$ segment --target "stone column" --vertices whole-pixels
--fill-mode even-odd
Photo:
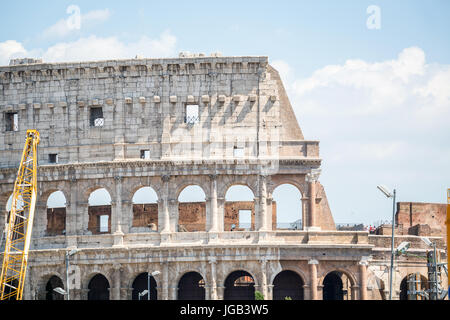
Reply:
[[[220,285],[218,286],[217,287],[217,300],[224,300],[224,293],[225,287]]]
[[[302,230],[306,230],[310,223],[309,222],[308,217],[309,197],[304,197],[304,195],[301,199],[302,207]]]
[[[208,261],[210,265],[211,272],[210,276],[211,278],[211,282],[210,289],[211,287],[210,294],[210,299],[212,300],[216,300],[218,299],[217,288],[216,271],[216,267],[217,261],[215,257],[210,257]]]
[[[218,221],[217,190],[217,175],[213,174],[215,175],[209,175],[209,177],[211,181],[211,186],[210,205],[210,221],[209,232],[218,232]]]
[[[267,299],[268,294],[267,281],[267,259],[264,258],[260,260],[261,270],[261,292],[263,295],[265,300],[266,299]]]
[[[111,294],[111,300],[121,300],[120,292],[121,286],[121,266],[120,264],[117,264],[113,265],[113,280]]]
[[[46,203],[42,202],[43,201],[38,201],[35,206],[35,212],[33,224],[33,235],[37,238],[45,236],[47,229],[47,208]]]
[[[166,234],[171,232],[170,227],[170,223],[169,202],[169,184],[170,176],[166,175],[165,175],[163,176],[162,177],[163,184],[162,193],[162,201],[161,216],[159,220],[160,221],[159,225],[160,225],[159,229],[162,234],[166,232]]]
[[[273,300],[273,291],[274,285],[270,284],[268,285],[267,286],[267,298],[266,296],[265,300]]]
[[[359,291],[360,293],[360,287],[358,285],[355,285],[351,286],[351,300],[358,300],[361,298],[358,295]]]
[[[115,186],[116,198],[114,201],[113,199],[114,205],[111,206],[111,233],[113,233],[122,228],[118,226],[121,224],[122,218],[122,177],[118,176],[115,176],[114,179]]]
[[[78,190],[76,180],[73,176],[70,180],[69,194],[65,195],[66,197],[66,224],[65,228],[66,232],[66,236],[76,236],[77,232],[77,215],[78,207],[77,209],[78,194]]]
[[[363,261],[362,260],[359,264],[360,274],[360,300],[367,300],[367,262]]]
[[[218,224],[218,231],[220,232],[224,231],[224,224],[225,206],[225,199],[223,198],[219,198],[218,196],[217,200],[218,216],[217,226]],[[225,230],[228,231],[230,230]]]
[[[259,224],[258,231],[266,231],[268,230],[267,223],[267,177],[264,175],[259,175],[259,207],[258,218]]]
[[[178,287],[176,285],[174,286],[170,286],[169,289],[169,299],[172,300],[177,300]]]
[[[163,262],[162,265],[162,289],[161,295],[163,300],[169,300],[169,269],[168,262]]]
[[[314,228],[318,227],[318,223],[316,213],[316,185],[318,178],[320,174],[320,170],[311,170],[311,172],[307,174],[306,179],[308,183],[309,181],[310,196],[309,207],[310,207],[309,214],[309,223],[308,228],[312,227]]]
[[[318,261],[314,259],[312,259],[308,261],[308,263],[310,267],[310,283],[311,281],[310,290],[310,299],[313,300],[318,300],[318,294],[317,290],[318,288],[317,269]]]
[[[77,228],[78,234],[82,235],[87,234],[88,228],[89,219],[89,215],[88,211],[89,203],[87,202],[77,202],[77,208],[78,212],[77,217],[78,215]]]
[[[268,197],[266,202],[267,206],[267,220],[266,218],[267,223],[267,227],[268,231],[272,231],[272,230],[276,229],[276,224],[274,227],[273,222],[273,206],[272,208],[273,198]]]

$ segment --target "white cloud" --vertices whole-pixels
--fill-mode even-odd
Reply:
[[[10,60],[10,59],[20,57],[25,55],[27,51],[26,50],[21,43],[18,42],[14,40],[8,40],[4,42],[0,42],[0,65],[8,65]]]
[[[401,51],[395,59],[375,62],[369,62],[359,59],[349,60],[342,64],[324,66],[303,79],[295,79],[294,71],[284,62],[273,63],[284,79],[289,79],[285,84],[294,109],[306,139],[317,139],[321,141],[321,156],[324,160],[322,182],[326,183],[327,195],[336,220],[341,222],[349,211],[358,212],[360,220],[368,223],[379,218],[375,187],[378,182],[399,187],[401,196],[409,196],[399,201],[442,202],[444,193],[436,190],[450,181],[448,166],[450,162],[450,132],[448,124],[450,117],[450,65],[428,64],[424,51],[416,46]]]
[[[165,31],[157,38],[153,39],[146,36],[143,36],[134,42],[126,42],[122,41],[116,37],[98,37],[94,35],[69,42],[60,42],[45,49],[39,48],[26,50],[21,43],[14,41],[7,41],[0,44],[0,65],[5,65],[9,64],[9,59],[13,57],[41,57],[44,62],[58,62],[81,61],[105,60],[110,59],[128,59],[133,58],[137,55],[144,57],[172,57],[176,55],[176,37],[169,31]]]
[[[80,28],[84,29],[92,27],[94,25],[108,20],[111,15],[110,9],[104,9],[102,10],[96,10],[90,11],[85,14],[80,14],[80,23],[79,28],[75,26],[72,22],[75,13],[71,13],[66,19],[61,19],[51,26],[47,28],[41,33],[44,38],[61,38],[77,32]]]

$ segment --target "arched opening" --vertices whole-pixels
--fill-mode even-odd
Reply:
[[[273,220],[272,218],[273,227],[280,230],[302,230],[302,195],[298,189],[298,188],[290,184],[281,184],[272,193],[273,202],[272,200],[272,210]]]
[[[275,278],[273,282],[273,300],[284,300],[288,299],[295,300],[304,300],[304,288],[303,290],[304,283],[301,277],[295,272],[288,270],[286,270],[279,273]]]
[[[403,278],[400,285],[400,293],[399,300],[422,300],[423,298],[419,295],[413,293],[413,292],[422,291],[429,289],[428,281],[427,278],[419,273],[410,274]]]
[[[88,229],[93,234],[103,234],[111,232],[111,198],[109,193],[105,188],[101,188],[92,192],[89,197],[88,202],[89,206],[88,211],[89,216]]]
[[[255,231],[255,208],[254,193],[248,186],[242,185],[232,185],[227,191],[225,195],[224,218],[224,231]]]
[[[205,283],[203,277],[199,273],[195,272],[189,272],[184,274],[179,281],[178,286],[178,300],[205,300]]]
[[[232,272],[225,280],[224,300],[255,300],[255,289],[254,287],[255,283],[253,278],[248,272],[241,270]]]
[[[132,199],[133,207],[133,217],[132,228],[146,228],[143,230],[158,231],[158,197],[154,189],[150,187],[143,187],[136,191]]]
[[[64,235],[66,226],[66,199],[62,191],[56,191],[51,193],[47,201],[47,235],[50,236]]]
[[[351,280],[347,274],[343,272],[337,271],[332,271],[326,275],[323,281],[323,300],[353,300],[352,291],[352,284]]]
[[[58,288],[64,289],[64,285],[62,280],[57,276],[52,276],[48,281],[46,285],[46,300],[64,300],[64,295],[61,294],[55,291],[54,290],[54,289],[60,287]]]
[[[100,274],[96,274],[90,281],[88,287],[89,291],[88,292],[88,300],[109,300],[109,290],[110,286],[108,280],[102,275]]]
[[[149,285],[150,287],[150,300],[157,300],[157,285],[156,281],[152,275],[150,275],[150,279],[148,277],[148,273],[142,273],[137,276],[133,282],[132,287],[133,288],[132,295],[132,300],[149,300],[148,297],[148,293],[146,294],[142,294],[145,290],[149,290]],[[140,293],[142,295],[139,297]],[[149,281],[150,280],[150,284]]]
[[[179,214],[178,225],[178,232],[191,232],[206,231],[206,196],[203,190],[200,186],[196,185],[191,185],[184,188],[181,192],[178,197],[178,210]]]

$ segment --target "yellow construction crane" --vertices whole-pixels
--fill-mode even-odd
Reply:
[[[32,232],[33,222],[37,192],[37,146],[39,143],[39,132],[35,130],[27,130],[26,139],[18,172],[14,187],[11,210],[9,214],[6,232],[5,247],[0,282],[0,300],[22,300],[23,291],[27,266],[28,254]]]

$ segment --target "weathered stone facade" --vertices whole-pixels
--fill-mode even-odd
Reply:
[[[184,288],[179,285],[184,275],[193,271],[201,275],[205,299],[221,299],[225,297],[227,277],[235,271],[243,271],[254,280],[254,287],[269,299],[283,291],[277,280],[282,271],[290,270],[297,274],[303,299],[323,299],[323,287],[328,288],[326,276],[332,272],[342,279],[344,299],[380,299],[385,298],[387,274],[377,274],[389,264],[389,236],[371,236],[366,232],[336,231],[324,189],[318,180],[320,170],[319,141],[305,141],[277,71],[270,66],[266,57],[200,57],[172,59],[145,59],[53,64],[19,64],[0,68],[0,205],[3,209],[12,191],[26,130],[32,128],[40,131],[38,189],[39,193],[25,293],[26,299],[45,299],[49,294],[47,285],[52,276],[58,277],[66,288],[65,253],[75,248],[79,250],[71,259],[69,273],[71,299],[96,298],[93,280],[99,273],[104,278],[109,299],[132,299],[135,280],[140,274],[157,270],[162,272],[154,277],[158,299],[177,299]],[[277,230],[272,194],[281,184],[291,184],[300,190],[302,230]],[[252,231],[230,230],[233,210],[243,204],[226,204],[226,191],[233,185],[245,185],[253,192],[254,201],[244,206],[252,211]],[[66,197],[65,226],[63,232],[47,207],[47,199],[54,191],[61,191]],[[179,193],[189,185],[199,185],[207,196],[204,205],[193,208],[178,202]],[[158,203],[149,205],[147,218],[131,202],[136,190],[151,186],[158,196]],[[419,271],[426,275],[426,262],[400,258],[396,272],[395,289],[408,273]],[[179,213],[195,209],[199,214],[203,231],[180,232],[180,223],[193,217]],[[106,189],[111,197],[111,205],[100,208],[88,207],[90,193],[100,188]],[[403,236],[396,240],[413,241],[416,252],[425,252],[425,247],[413,236]],[[99,215],[109,215],[107,232],[97,232]],[[192,106],[198,110],[193,115],[188,112]]]

